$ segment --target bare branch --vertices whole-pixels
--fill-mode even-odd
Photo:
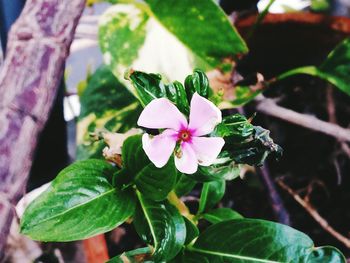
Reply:
[[[350,239],[344,236],[337,231],[331,226],[329,224],[318,212],[313,206],[299,195],[292,189],[281,180],[283,179],[281,179],[277,180],[277,182],[281,187],[283,189],[289,193],[309,214],[313,217],[315,221],[319,223],[320,226],[334,237],[341,242],[348,248],[350,248]]]
[[[256,109],[260,112],[280,119],[315,131],[326,134],[335,138],[341,141],[346,141],[350,142],[350,130],[339,126],[335,124],[330,123],[320,120],[315,117],[308,115],[299,113],[289,109],[280,106],[275,103],[273,99],[264,98],[263,96],[259,96],[256,100],[257,102]]]

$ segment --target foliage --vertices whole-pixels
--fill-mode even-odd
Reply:
[[[191,176],[177,172],[172,156],[164,167],[158,168],[149,160],[142,147],[142,135],[131,136],[123,142],[120,168],[101,160],[86,160],[75,163],[63,170],[52,183],[49,189],[38,197],[27,209],[21,221],[21,232],[36,240],[47,241],[66,241],[83,239],[101,233],[107,232],[131,218],[139,237],[151,247],[124,253],[109,262],[122,262],[126,258],[132,262],[141,262],[137,259],[152,262],[224,262],[284,262],[292,260],[309,262],[326,259],[336,262],[345,262],[341,253],[334,248],[314,248],[311,239],[304,234],[289,227],[272,222],[244,218],[237,212],[228,208],[214,208],[225,193],[226,180],[231,180],[237,177],[237,173],[231,170],[237,163],[247,163],[258,166],[272,152],[279,152],[280,148],[269,138],[269,131],[251,124],[250,120],[238,114],[226,116],[210,136],[219,136],[225,139],[226,145],[216,164],[206,167],[202,166],[200,170]],[[166,85],[162,84],[158,75],[134,71],[129,74],[129,79],[136,87],[142,105],[149,103],[152,99],[166,98],[180,105],[188,105],[188,99],[193,95],[189,92],[180,102],[172,96],[179,93],[176,89],[184,89],[183,85],[173,85],[174,92],[166,92]],[[187,194],[197,183],[202,184],[202,191],[196,215],[192,215],[178,198],[175,192],[180,195]],[[197,70],[188,77],[197,91],[207,94],[208,83],[203,72]],[[197,226],[199,220],[206,220],[212,225],[200,233]],[[93,103],[84,107],[99,115],[99,106]]]

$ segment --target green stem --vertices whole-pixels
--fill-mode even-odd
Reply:
[[[304,67],[295,68],[281,74],[282,75],[277,76],[276,80],[282,80],[291,76],[299,74],[305,74],[313,76],[317,76],[319,71],[317,67],[315,66],[302,66]]]

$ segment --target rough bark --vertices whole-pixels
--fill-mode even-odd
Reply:
[[[0,262],[4,254],[6,241],[11,221],[14,215],[13,207],[24,192],[39,134],[45,125],[59,86],[63,72],[63,66],[69,51],[69,47],[72,41],[75,29],[85,5],[85,0],[27,0],[26,4],[21,15],[10,31],[8,40],[7,53],[0,74],[0,198]]]

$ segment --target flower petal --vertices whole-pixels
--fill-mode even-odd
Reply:
[[[216,159],[220,153],[222,148],[223,147],[225,142],[223,138],[217,137],[193,137],[192,140],[192,149],[194,150],[198,160],[199,165],[206,166],[208,166],[212,164]]]
[[[142,138],[142,142],[143,148],[146,154],[151,161],[156,167],[160,168],[164,166],[168,161],[174,150],[176,143],[177,133],[171,130],[165,130],[164,132],[156,136],[151,137],[149,134],[144,134]]]
[[[216,125],[222,121],[222,117],[221,112],[213,103],[201,96],[194,92],[194,94],[191,101],[189,123],[189,129],[193,130],[193,136],[200,136],[208,134],[213,131]]]
[[[167,129],[169,128],[174,130],[178,130],[182,127],[187,127],[187,121],[184,115],[179,111],[175,105],[165,98],[161,98],[159,99],[155,99],[150,102],[144,109],[139,117],[137,125],[147,128],[156,129]]]
[[[196,155],[194,151],[189,143],[183,142],[180,147],[181,149],[181,155],[179,158],[176,154],[175,157],[175,165],[176,167],[180,172],[188,174],[192,174],[196,172],[198,168],[198,164]]]

